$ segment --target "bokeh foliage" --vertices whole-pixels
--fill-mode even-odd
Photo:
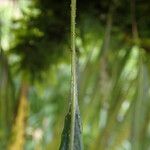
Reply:
[[[79,82],[79,104],[81,112],[83,135],[84,150],[148,150],[150,147],[150,100],[150,55],[150,22],[149,15],[150,2],[146,0],[129,0],[125,1],[113,0],[107,0],[103,1],[95,0],[83,0],[77,2],[77,32],[76,45],[79,57],[79,66],[78,70]],[[58,0],[15,0],[13,7],[10,3],[7,8],[11,6],[12,8],[12,14],[16,12],[16,8],[19,9],[19,17],[12,17],[11,24],[7,22],[3,16],[1,16],[2,24],[1,41],[6,41],[1,43],[0,64],[0,149],[5,149],[9,147],[13,132],[11,131],[17,117],[17,110],[19,109],[20,93],[23,79],[28,80],[28,86],[27,101],[29,104],[29,109],[26,113],[27,116],[24,130],[25,134],[25,143],[23,149],[30,150],[45,150],[50,149],[54,150],[59,148],[64,121],[64,117],[67,111],[70,98],[70,82],[71,78],[70,71],[70,1]],[[6,19],[11,17],[6,15]],[[26,79],[26,75],[31,77]],[[10,46],[6,48],[5,44]]]

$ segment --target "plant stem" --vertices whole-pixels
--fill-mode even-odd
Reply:
[[[75,120],[76,108],[76,104],[78,99],[77,88],[77,77],[76,72],[77,74],[76,68],[77,70],[76,58],[77,60],[75,45],[75,41],[76,37],[75,32],[75,26],[76,10],[76,0],[71,0],[71,60],[72,58],[71,63],[71,74],[72,78],[71,87],[71,130],[70,141],[70,145],[69,149],[71,150],[75,149],[73,148],[74,146],[74,138]]]

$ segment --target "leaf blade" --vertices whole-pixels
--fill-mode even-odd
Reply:
[[[65,119],[63,133],[62,131],[61,144],[59,150],[70,150],[70,140],[71,124],[71,105],[70,108],[67,114],[66,115]],[[73,150],[81,150],[83,149],[82,144],[81,128],[81,122],[79,108],[78,104],[76,102],[76,108],[75,119],[74,134],[75,132],[74,137],[74,142],[73,146],[74,144]]]

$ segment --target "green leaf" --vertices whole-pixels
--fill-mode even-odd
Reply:
[[[70,150],[70,142],[71,126],[71,106],[65,118],[64,128],[62,134],[61,140],[61,144],[59,150]],[[74,142],[73,146],[74,144],[73,150],[81,150],[83,149],[82,146],[81,128],[81,123],[79,109],[78,104],[76,104],[76,108],[75,119],[74,134],[75,132],[74,137]]]

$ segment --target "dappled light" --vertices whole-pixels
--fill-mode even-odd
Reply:
[[[68,1],[62,0],[0,0],[0,150],[87,150],[150,150],[150,21],[149,17],[150,7],[150,2],[147,0],[129,0],[125,1],[113,0],[107,0],[103,1],[97,0],[72,0]]]

